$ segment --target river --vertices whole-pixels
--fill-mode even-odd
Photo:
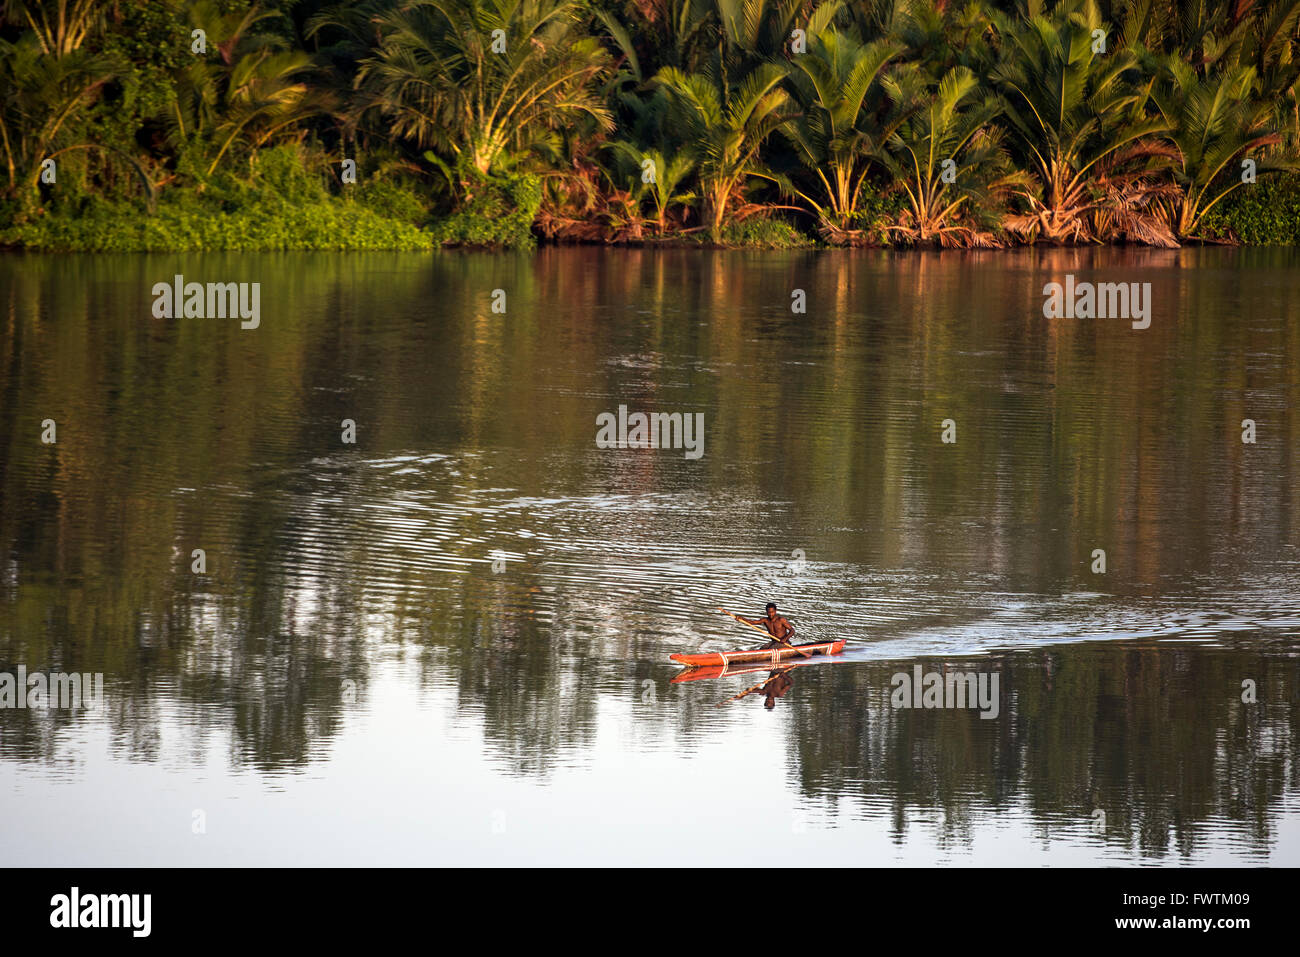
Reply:
[[[1300,864],[1300,420],[1300,251],[1270,249],[768,252],[546,248],[532,254],[2,255],[0,263],[0,672],[104,674],[99,708],[0,708],[0,865],[245,864]],[[771,599],[805,640],[848,639],[844,655],[794,669],[785,695],[723,702],[768,672],[675,683],[671,653],[744,647],[753,633],[715,609],[757,618]],[[1119,318],[1045,318],[1043,287],[1065,279],[1149,283],[1150,327]],[[233,317],[154,318],[155,287],[181,273],[186,281],[261,284],[257,327]],[[599,448],[597,420],[637,413],[679,413],[703,424],[698,448]],[[996,677],[997,709],[899,707],[896,676],[937,673]]]

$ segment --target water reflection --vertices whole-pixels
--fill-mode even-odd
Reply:
[[[719,702],[719,707],[729,702],[741,700],[753,694],[763,695],[765,707],[769,710],[774,708],[776,700],[784,697],[794,684],[793,671],[800,667],[804,667],[817,662],[811,661],[791,661],[778,668],[773,668],[768,664],[744,665],[710,665],[684,668],[671,679],[672,684],[701,681],[712,681],[740,676],[754,676],[763,675],[762,680]]]
[[[793,793],[828,827],[885,821],[895,847],[926,831],[918,857],[977,847],[982,830],[1013,819],[1062,855],[1199,858],[1222,846],[1297,863],[1278,835],[1296,823],[1295,666],[1300,620],[1296,479],[1300,438],[1292,397],[1300,381],[1300,263],[1290,250],[1079,250],[929,255],[545,250],[534,256],[41,257],[0,257],[0,668],[105,673],[108,710],[95,718],[60,712],[0,712],[0,786],[20,820],[32,807],[12,795],[54,770],[129,803],[147,783],[83,767],[97,753],[130,768],[167,767],[187,776],[251,773],[266,781],[319,773],[343,791],[348,743],[410,700],[447,721],[427,748],[460,780],[483,772],[544,790],[570,773],[662,751],[673,759],[623,803],[628,815],[657,813],[667,789],[705,780],[712,743],[771,731],[788,764],[766,787],[783,807]],[[774,593],[798,613],[801,640],[850,639],[846,661],[794,670],[769,723],[717,700],[749,686],[672,682],[668,653],[736,647],[735,629],[714,607],[759,607]],[[888,676],[916,662],[998,667],[1005,706],[995,722],[968,713],[894,711]],[[263,282],[262,327],[150,319],[149,286],[179,271]],[[1097,274],[1152,282],[1153,326],[1041,318],[1043,282]],[[704,413],[705,456],[596,449],[596,416],[619,406]],[[789,289],[808,290],[809,314],[789,315]],[[491,313],[492,289],[509,289],[509,314]],[[58,443],[40,443],[43,420],[58,422]],[[940,443],[942,420],[957,422],[957,443]],[[342,420],[357,422],[357,444],[341,442]],[[1106,550],[1107,574],[1090,572],[1095,548]],[[1240,441],[1244,418],[1257,422],[1257,442]],[[1245,679],[1257,683],[1257,702],[1240,701]],[[193,550],[205,550],[206,574],[192,572]]]
[[[783,698],[793,685],[794,681],[790,674],[791,668],[782,668],[771,671],[765,680],[739,693],[725,701],[741,700],[755,693],[762,695],[763,707],[769,711],[774,709],[777,699]]]

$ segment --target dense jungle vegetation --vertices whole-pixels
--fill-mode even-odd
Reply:
[[[55,250],[422,249],[444,244],[527,246],[539,240],[560,242],[993,247],[1013,244],[1123,242],[1169,247],[1191,242],[1295,243],[1300,232],[1300,100],[1300,0],[983,2],[966,0],[270,0],[0,0],[0,246]]]

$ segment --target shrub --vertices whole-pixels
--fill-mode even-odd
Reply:
[[[1262,176],[1255,184],[1240,187],[1208,212],[1202,220],[1202,232],[1208,238],[1226,238],[1234,236],[1249,245],[1300,245],[1300,173],[1282,173]]]
[[[899,216],[907,206],[906,195],[900,190],[864,193],[859,202],[858,207],[853,217],[853,228],[862,230],[867,234],[873,244],[881,246],[891,245],[891,234],[888,227],[898,222]]]
[[[388,180],[372,180],[363,181],[355,187],[355,201],[369,211],[385,219],[422,226],[429,221],[429,211],[427,203],[413,187]]]
[[[720,237],[722,245],[785,249],[806,247],[815,245],[815,241],[784,220],[772,218],[749,218],[723,228]]]
[[[517,174],[498,179],[484,179],[471,188],[472,195],[457,212],[433,225],[432,231],[435,241],[448,245],[463,245],[528,249],[534,245],[531,228],[541,204],[542,190],[540,177],[530,174]]]
[[[266,148],[254,153],[250,164],[251,180],[247,185],[248,190],[262,198],[269,198],[287,203],[319,202],[327,195],[320,178],[308,171],[297,148],[291,145]]]
[[[168,198],[153,216],[130,203],[89,202],[79,211],[62,210],[49,212],[0,231],[0,244],[17,245],[33,250],[89,252],[178,251],[373,250],[419,250],[432,248],[429,234],[409,223],[384,217],[355,203],[327,197],[313,203],[268,203],[226,211],[221,201],[200,202],[188,193],[184,198]]]

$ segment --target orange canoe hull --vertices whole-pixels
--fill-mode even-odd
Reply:
[[[832,641],[798,645],[793,647],[690,654],[671,654],[671,659],[689,667],[727,666],[733,664],[768,664],[775,665],[791,659],[801,660],[807,657],[841,654],[846,644],[844,638]]]

